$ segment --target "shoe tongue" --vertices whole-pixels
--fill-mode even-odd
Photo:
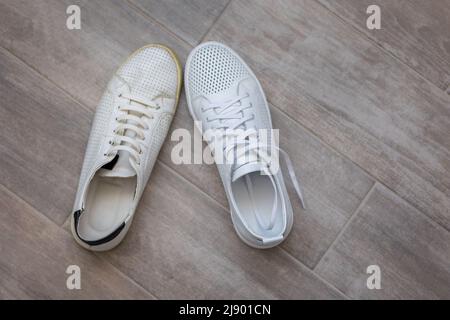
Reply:
[[[114,177],[125,178],[132,177],[136,175],[136,171],[134,169],[131,165],[129,159],[129,152],[119,151],[116,157],[112,162],[117,162],[111,167],[106,165],[100,170],[99,175],[103,177]]]
[[[101,170],[100,175],[104,177],[116,177],[125,178],[132,177],[136,175],[135,169],[131,166],[130,159],[130,154],[126,151],[120,151],[117,152],[116,158],[109,164],[113,164],[104,166]],[[136,133],[131,130],[126,130],[125,136],[132,138],[136,137]],[[128,122],[132,124],[136,124],[136,121],[129,120]],[[132,100],[131,105],[140,105],[133,101]]]
[[[259,162],[251,162],[244,164],[239,167],[233,171],[232,176],[232,182],[234,182],[240,178],[250,173],[257,172],[262,172],[264,168],[263,164]]]

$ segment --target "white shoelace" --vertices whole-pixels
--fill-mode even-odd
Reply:
[[[259,160],[263,165],[262,169],[269,178],[274,188],[274,202],[272,208],[270,221],[268,225],[265,225],[262,221],[260,215],[255,212],[254,213],[256,220],[260,227],[267,230],[271,230],[274,226],[276,221],[278,202],[278,191],[277,184],[273,178],[273,176],[277,172],[270,171],[271,167],[272,161],[278,161],[278,159],[268,155],[266,151],[270,149],[270,147],[275,148],[283,159],[288,170],[289,176],[303,208],[306,209],[303,193],[295,173],[293,164],[290,158],[286,152],[280,148],[274,145],[270,146],[266,144],[262,144],[248,141],[257,141],[257,139],[249,139],[245,137],[247,135],[248,137],[259,134],[253,129],[247,131],[245,135],[239,134],[239,140],[231,140],[236,142],[227,145],[224,152],[226,156],[232,151],[237,149],[235,157],[240,160],[242,153],[255,153]],[[254,198],[253,184],[249,176],[246,174],[245,179],[250,198],[253,208],[257,208]],[[240,164],[236,162],[235,167],[240,167],[246,163]],[[240,144],[245,146],[245,148],[238,148]],[[284,198],[281,197],[284,206]]]
[[[121,112],[121,114],[116,118],[117,126],[114,130],[114,137],[109,142],[111,147],[105,155],[109,156],[115,152],[124,151],[129,153],[138,166],[140,163],[140,156],[143,151],[143,144],[145,140],[145,135],[144,131],[149,129],[149,126],[144,118],[153,119],[154,117],[150,109],[158,110],[161,107],[153,101],[145,97],[133,94],[120,94],[119,97],[123,101],[118,107]]]
[[[245,110],[252,108],[252,105],[244,106],[242,104],[242,99],[249,97],[248,93],[246,95],[239,96],[224,104],[213,104],[207,107],[203,107],[202,110],[204,112],[211,110],[215,110],[215,115],[207,117],[207,121],[210,122],[217,120],[221,123],[214,128],[216,129],[234,130],[237,129],[243,125],[248,121],[254,119],[254,116],[243,116]]]
[[[252,129],[245,130],[245,132],[233,133],[233,131],[241,127],[245,127],[246,123],[254,119],[254,114],[245,116],[244,110],[252,108],[252,104],[243,105],[241,101],[250,95],[246,94],[232,99],[228,102],[223,104],[213,104],[207,107],[203,107],[201,111],[206,112],[211,110],[215,111],[215,114],[206,118],[209,123],[216,120],[220,123],[214,129],[222,131],[226,137],[224,137],[225,144],[223,145],[225,158],[228,158],[230,152],[236,150],[236,154],[232,156],[236,161],[234,168],[244,165],[249,158],[245,157],[244,163],[239,163],[241,156],[247,153],[254,153],[261,160],[265,167],[269,170],[272,159],[267,153],[266,150],[276,149],[284,160],[291,180],[295,190],[301,202],[302,208],[306,207],[301,187],[296,176],[293,164],[287,153],[277,146],[258,143],[258,130]],[[260,219],[259,215],[255,214],[258,224],[265,229],[271,229],[274,225],[276,216],[277,202],[275,200],[269,225],[265,227]],[[248,176],[246,180],[249,190],[249,195],[253,200],[253,186]],[[269,176],[275,189],[275,199],[277,199],[277,189],[273,178],[269,172]],[[231,140],[229,136],[234,136]]]

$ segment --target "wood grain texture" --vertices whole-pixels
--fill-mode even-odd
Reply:
[[[350,215],[354,211],[373,183],[359,168],[320,143],[297,124],[274,108],[274,127],[282,128],[281,137],[281,145],[289,152],[306,189],[308,210],[303,212],[294,194],[291,195],[296,215],[294,230],[284,248],[308,266],[313,267],[332,242]],[[29,38],[19,45],[12,46],[16,53],[53,81],[59,84],[73,96],[93,110],[104,89],[98,83],[107,84],[113,71],[122,61],[134,49],[127,37],[107,35],[100,42],[92,40],[104,27],[94,17],[101,8],[90,3],[81,2],[86,12],[82,29],[76,32],[76,38],[71,31],[53,30],[39,35],[48,46],[44,49],[49,61],[57,59],[56,53],[62,50],[68,55],[71,50],[70,60],[59,66],[51,66],[37,58],[18,49],[25,47],[34,50],[36,56],[40,55],[37,49],[32,49]],[[170,136],[166,141],[160,157],[162,161],[199,187],[228,209],[224,190],[216,169],[214,165],[186,165],[178,166],[172,163],[170,156],[175,142],[170,142]],[[130,16],[140,20],[136,27],[131,18],[125,19],[118,12],[130,9],[119,6],[116,1],[112,1],[113,10],[108,14],[114,15],[114,20],[122,20],[121,26],[139,34],[138,26],[144,30],[146,22],[142,22],[142,17],[136,16],[130,11],[125,17]],[[193,121],[188,113],[184,93],[171,129],[184,128],[193,133]],[[54,4],[46,10],[39,7],[38,14],[47,15],[56,19],[62,6]],[[179,45],[166,34],[160,34],[168,39],[169,45],[176,49],[182,61],[189,50]],[[59,41],[49,41],[54,37],[71,37],[70,42],[61,49]],[[118,58],[113,51],[104,51],[104,46],[115,47],[115,51],[124,52],[127,47],[129,52]],[[79,64],[73,61],[83,61],[83,67],[88,65],[83,74],[78,74]],[[89,50],[102,53],[100,57],[92,57],[86,54]],[[19,12],[27,9],[10,5]],[[149,34],[149,43],[154,35]],[[101,16],[105,13],[100,12],[96,15]]]
[[[444,229],[409,205],[389,190],[377,184],[371,195],[341,237],[317,267],[316,271],[351,298],[370,299],[450,299],[450,234]],[[367,277],[366,268],[370,265],[378,265],[381,270],[381,290],[368,290],[366,284]]]
[[[0,185],[0,214],[2,222],[0,228],[0,299],[153,299],[153,297],[139,286],[135,284],[109,264],[95,255],[79,247],[70,235]],[[67,277],[66,270],[69,265],[79,265],[81,272],[81,290],[68,290],[66,286]]]
[[[113,263],[158,298],[216,299],[221,298],[234,299],[243,298],[260,299],[275,298],[297,299],[322,298],[343,298],[339,293],[324,283],[307,269],[279,248],[268,250],[257,250],[244,245],[235,233],[228,212],[199,190],[164,165],[157,163],[128,235],[118,248],[105,254]]]
[[[133,51],[148,43],[163,42],[179,53],[184,54],[187,50],[160,28],[133,11],[122,1],[110,0],[107,7],[96,1],[13,1],[5,0],[0,2],[0,28],[3,32],[0,44],[45,76],[49,81],[30,72],[29,68],[16,62],[12,65],[10,56],[0,61],[2,68],[0,87],[4,98],[0,106],[4,113],[0,120],[2,124],[0,131],[2,135],[1,180],[5,185],[57,223],[62,224],[71,212],[77,184],[94,111],[107,84],[115,70]],[[80,4],[82,15],[82,30],[68,30],[66,26],[66,9],[69,4]],[[85,107],[81,106],[50,82],[54,83],[81,102]],[[121,21],[120,27],[115,21]]]
[[[122,245],[107,254],[93,255],[75,245],[70,234],[57,226],[63,224],[71,209],[93,112],[112,74],[132,51],[149,43],[164,43],[175,50],[183,62],[192,45],[199,41],[225,7],[226,0],[174,2],[133,0],[125,1],[51,0],[44,1],[0,0],[0,46],[8,50],[0,49],[0,112],[0,216],[0,298],[152,298],[151,292],[158,298],[346,298],[327,281],[353,298],[449,298],[449,233],[380,184],[365,198],[374,181],[365,170],[446,228],[450,223],[450,107],[450,96],[429,81],[445,85],[447,59],[439,60],[448,51],[442,29],[435,28],[430,16],[435,9],[416,14],[423,29],[406,16],[396,22],[388,16],[387,26],[403,25],[400,32],[410,32],[402,43],[390,46],[399,34],[385,34],[371,41],[351,24],[352,15],[337,17],[338,11],[323,1],[266,0],[252,1],[233,0],[206,38],[220,40],[237,50],[256,72],[270,100],[274,126],[281,129],[281,145],[290,155],[305,188],[308,210],[302,210],[291,192],[296,221],[291,235],[281,247],[264,251],[252,250],[239,240],[232,226],[222,185],[214,165],[174,165],[169,157],[175,142],[166,141],[129,234]],[[70,264],[80,264],[83,273],[82,292],[72,292],[65,289],[65,268]],[[368,291],[365,286],[367,264],[379,263],[383,271],[382,291]],[[66,7],[71,4],[81,5],[82,30],[71,31],[66,28]],[[183,96],[172,127],[194,130]],[[342,229],[364,197],[364,203],[341,234]],[[432,54],[426,46],[441,46]]]
[[[206,33],[220,15],[230,0],[190,0],[186,1],[170,0],[161,1],[155,0],[130,0],[136,4],[150,16],[161,23],[167,28],[178,35],[184,40],[192,45],[196,45]]]
[[[163,30],[155,23],[147,19],[131,8],[126,1],[116,0],[108,0],[106,5],[101,1],[75,0],[20,1],[8,0],[1,0],[0,5],[0,29],[4,31],[0,41],[0,45],[11,51],[45,75],[52,81],[94,110],[109,80],[120,65],[135,50],[150,43],[163,43],[182,56],[186,56],[187,48],[167,32]],[[81,7],[81,30],[67,30],[66,25],[66,7],[75,3]],[[19,25],[13,21],[20,21]]]
[[[0,182],[58,224],[62,224],[66,218],[71,212],[90,124],[90,114],[82,106],[71,99],[58,88],[40,76],[19,60],[4,50],[0,48],[0,95],[2,99],[0,106],[0,134],[2,138],[0,144]]]
[[[288,0],[280,1],[244,1],[237,0],[232,2],[207,37],[225,42],[237,49],[257,72],[267,92],[268,98],[275,106],[282,109],[324,141],[366,170],[377,179],[448,229],[450,228],[450,139],[450,96],[425,80],[407,66],[397,60],[343,22],[317,2]]]
[[[308,209],[303,210],[295,192],[291,192],[290,196],[294,211],[294,224],[293,229],[287,241],[281,245],[295,257],[310,267],[314,267],[324,252],[331,244],[345,223],[374,183],[361,169],[326,147],[294,121],[290,119],[280,111],[272,107],[272,116],[275,128],[280,128],[280,145],[289,154],[305,190]],[[160,159],[217,201],[225,208],[229,207],[223,187],[215,165],[199,164],[189,164],[175,165],[171,159],[171,153],[179,142],[168,139],[161,152]],[[189,114],[184,97],[181,102],[172,126],[172,131],[181,128],[189,130],[190,134],[194,135],[193,121]],[[289,177],[286,172],[285,177],[289,191],[294,190],[290,184]]]
[[[446,0],[423,1],[419,0],[396,1],[388,0],[379,1],[365,0],[345,0],[341,1],[319,0],[323,5],[370,38],[442,89],[445,90],[450,83],[450,2]],[[366,26],[366,21],[369,15],[365,13],[368,7],[373,4],[379,5],[381,10],[381,30],[369,30]]]

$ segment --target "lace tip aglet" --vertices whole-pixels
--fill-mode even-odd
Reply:
[[[303,198],[301,198],[301,203],[302,209],[306,210],[307,208],[305,202]]]
[[[306,210],[306,204],[304,199],[303,194],[299,188],[298,190],[298,194],[299,198],[302,208],[302,209]]]

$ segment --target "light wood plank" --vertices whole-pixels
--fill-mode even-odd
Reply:
[[[0,48],[0,95],[2,99],[0,106],[1,115],[0,120],[0,182],[58,224],[62,224],[71,211],[75,194],[90,123],[89,114],[82,106],[72,100],[58,88],[44,79],[16,58]]]
[[[446,0],[437,0],[429,1],[417,0],[397,1],[387,0],[375,2],[371,0],[345,0],[341,1],[319,0],[322,4],[390,52],[442,89],[445,90],[450,83],[450,2]],[[366,26],[366,21],[369,15],[365,13],[368,7],[373,4],[379,5],[381,10],[381,30],[369,30]]]
[[[257,250],[244,245],[235,233],[228,212],[211,199],[164,165],[157,163],[128,235],[119,247],[105,254],[112,262],[159,298],[201,299],[274,298],[299,299],[304,298],[343,298],[339,293],[325,284],[307,269],[279,248],[268,250]]]
[[[295,193],[291,192],[290,196],[294,211],[294,226],[289,238],[282,246],[295,257],[310,267],[314,267],[322,255],[331,244],[349,217],[356,209],[374,182],[356,166],[349,161],[327,148],[295,122],[275,108],[271,108],[274,127],[280,129],[280,144],[289,154],[294,164],[298,175],[305,189],[308,210],[303,210]],[[167,139],[160,156],[161,160],[216,200],[225,208],[229,207],[223,187],[215,165],[197,164],[189,164],[175,165],[171,159],[171,154],[174,147],[178,142]],[[182,128],[187,129],[194,136],[194,124],[187,110],[185,99],[183,98],[180,105],[171,130]],[[287,174],[286,179],[290,191],[293,190]]]
[[[206,33],[220,15],[230,0],[190,0],[186,1],[168,0],[163,1],[153,0],[130,0],[141,8],[149,15],[161,23],[170,30],[192,45],[196,45]]]
[[[154,299],[151,295],[119,272],[108,263],[78,246],[70,235],[0,185],[0,214],[2,222],[0,226],[0,299]],[[81,290],[68,290],[66,286],[67,275],[66,270],[69,265],[79,265],[81,272]]]
[[[370,197],[335,245],[326,255],[316,270],[321,275],[350,297],[361,299],[450,299],[450,234],[440,226],[423,215],[387,189],[378,185]],[[367,277],[366,268],[370,265],[378,265],[381,270],[381,290],[368,290],[366,284]]]
[[[225,42],[237,49],[258,73],[272,103],[285,111],[331,146],[342,153],[445,227],[450,228],[450,124],[450,97],[354,30],[318,3],[311,1],[273,0],[247,1],[236,0],[232,2],[207,37]]]
[[[162,43],[168,46],[181,56],[186,56],[187,48],[155,23],[145,18],[130,7],[127,1],[115,0],[109,0],[106,4],[101,1],[71,0],[24,1],[4,0],[0,4],[0,29],[5,30],[0,40],[0,45],[10,50],[26,62],[31,65],[92,109],[96,107],[100,98],[113,74],[128,56],[137,49],[150,43]],[[66,25],[66,7],[75,3],[81,7],[81,30],[67,30]]]

